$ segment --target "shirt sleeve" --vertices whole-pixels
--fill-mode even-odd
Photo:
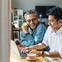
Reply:
[[[40,25],[37,29],[37,30],[36,34],[34,38],[36,43],[38,43],[42,42],[46,29],[44,25]]]
[[[59,51],[59,53],[62,59],[62,47]]]
[[[30,46],[34,44],[34,40],[31,34],[27,34],[27,35],[22,31],[20,36],[21,40],[21,42],[23,45],[24,46]]]
[[[48,38],[50,30],[50,27],[48,27],[45,33],[42,43],[43,43],[47,46],[49,46],[48,43]]]

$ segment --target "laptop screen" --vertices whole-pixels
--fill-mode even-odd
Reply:
[[[15,42],[11,40],[10,49],[11,47],[12,52],[16,54],[18,56],[22,58],[23,58],[27,57],[27,53],[25,52],[21,52],[21,49],[25,47],[21,47],[18,49]]]

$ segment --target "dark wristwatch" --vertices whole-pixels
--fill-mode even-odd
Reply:
[[[44,58],[44,51],[42,51],[42,55]]]

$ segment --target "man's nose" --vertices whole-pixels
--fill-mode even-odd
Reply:
[[[31,23],[33,23],[33,20],[31,20]]]
[[[47,24],[51,25],[54,25],[54,22],[50,22]]]

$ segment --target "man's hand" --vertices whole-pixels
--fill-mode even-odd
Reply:
[[[28,34],[28,24],[25,22],[24,24],[23,22],[22,29],[25,33],[26,34]]]
[[[28,53],[32,50],[30,48],[26,47],[24,48],[20,51]]]
[[[42,51],[37,51],[33,50],[35,51],[30,51],[30,53],[34,53],[38,55],[38,56],[42,55]]]
[[[39,44],[30,46],[29,48],[34,49],[36,50],[41,51],[46,47],[46,45],[42,43]]]

